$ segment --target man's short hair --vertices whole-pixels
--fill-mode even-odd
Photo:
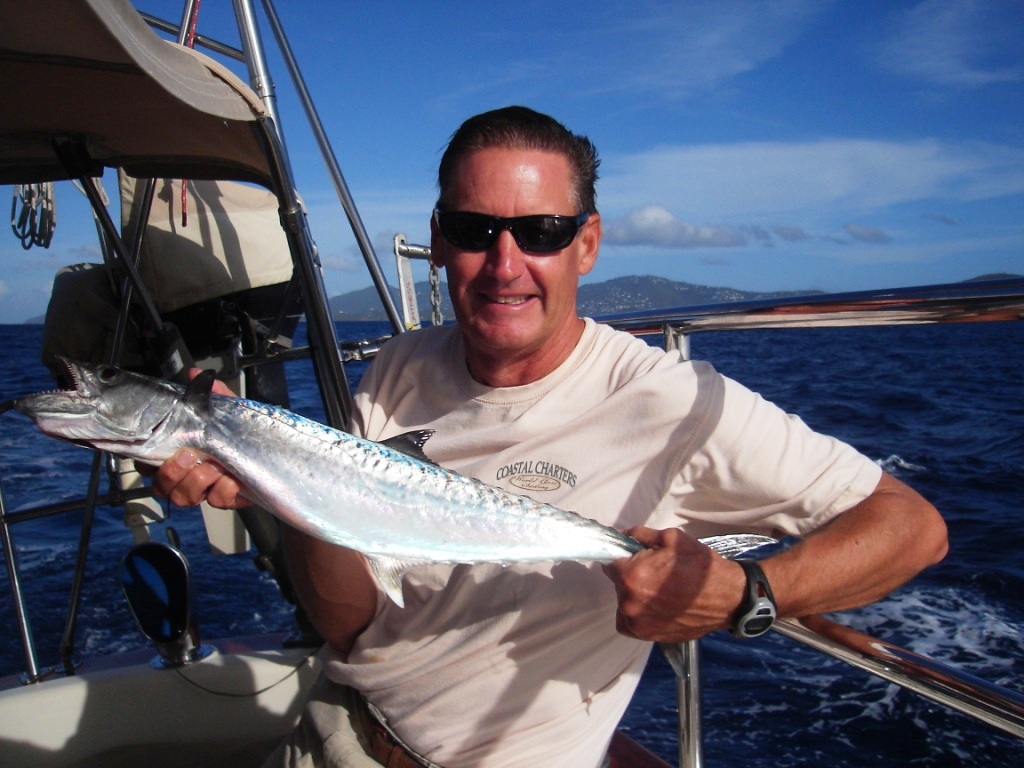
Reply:
[[[466,120],[453,134],[440,162],[438,174],[439,207],[443,207],[456,166],[466,156],[474,151],[491,148],[538,150],[561,154],[569,161],[573,176],[574,193],[579,213],[585,212],[596,213],[596,184],[600,162],[595,145],[585,136],[574,134],[552,117],[521,106],[510,106],[479,114]]]

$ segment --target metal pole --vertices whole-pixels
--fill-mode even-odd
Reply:
[[[76,563],[69,600],[68,613],[60,648],[60,655],[65,674],[70,675],[74,674],[74,638],[86,570],[88,552],[99,489],[100,476],[103,466],[103,452],[94,452],[86,503],[81,525]]]
[[[663,643],[659,646],[676,674],[679,730],[678,759],[680,768],[703,768],[702,696],[700,666],[699,641],[692,640],[684,643]]]
[[[369,237],[366,231],[323,126],[271,0],[263,0],[263,5],[272,29],[304,109],[322,155],[365,262],[390,322],[395,333],[402,333],[405,329]]]
[[[680,713],[680,731],[679,760],[680,768],[704,768],[702,718],[702,692],[699,641],[692,640],[679,645],[686,674],[682,677],[677,678],[680,707],[685,703],[686,711]]]
[[[23,679],[27,683],[37,683],[40,677],[35,654],[34,643],[25,608],[16,561],[16,554],[9,525],[2,483],[0,481],[0,536],[9,583],[13,600],[18,629],[24,652],[27,671]]]
[[[282,153],[278,151],[280,146],[279,135],[270,120],[262,119],[258,123],[261,138],[264,140],[280,206],[280,213],[296,272],[302,281],[310,346],[315,369],[329,425],[346,429],[351,411],[351,393],[341,362],[338,340],[319,263],[303,212],[296,196],[290,170]]]
[[[251,0],[234,0],[235,13],[253,87],[264,102],[269,118],[263,118],[257,123],[268,157],[280,208],[280,214],[297,274],[302,281],[313,361],[329,423],[333,426],[345,428],[351,409],[351,393],[340,359],[336,330],[331,315],[321,267],[305,216],[295,190],[294,178],[278,121],[274,119],[276,109],[271,81]]]
[[[278,115],[273,84],[266,61],[263,45],[251,0],[233,0],[237,23],[243,51],[250,78],[250,84],[263,103],[267,113],[276,125],[283,144],[283,129]]]

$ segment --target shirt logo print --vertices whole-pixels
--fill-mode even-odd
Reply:
[[[558,490],[564,485],[575,487],[577,480],[576,475],[566,468],[554,463],[542,460],[528,460],[514,462],[501,467],[496,474],[498,482],[505,481],[522,490],[530,492],[549,492]]]

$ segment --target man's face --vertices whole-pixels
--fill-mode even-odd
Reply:
[[[600,217],[594,214],[582,227],[574,240],[559,252],[541,254],[522,251],[509,231],[502,231],[492,246],[484,251],[462,250],[445,240],[432,220],[432,252],[435,265],[446,267],[450,296],[466,343],[470,369],[477,378],[491,384],[484,370],[495,365],[518,366],[524,371],[523,384],[547,374],[567,357],[578,341],[583,326],[576,313],[576,297],[579,277],[589,272],[596,260],[601,233]],[[473,212],[505,217],[543,214],[576,215],[568,161],[557,153],[494,148],[476,151],[464,157],[455,170],[445,203],[446,210]]]

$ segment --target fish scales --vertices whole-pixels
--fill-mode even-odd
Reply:
[[[450,562],[461,562],[470,557],[496,562],[526,558],[553,559],[558,553],[554,547],[549,554],[536,553],[536,546],[521,553],[510,551],[507,537],[510,527],[523,535],[556,534],[559,524],[572,518],[556,508],[417,461],[385,446],[356,438],[298,419],[291,419],[290,424],[306,434],[330,441],[331,452],[323,456],[331,465],[316,470],[307,460],[302,462],[303,470],[311,476],[318,471],[336,473],[339,458],[352,463],[352,467],[362,484],[357,492],[352,482],[345,482],[338,490],[343,501],[338,507],[346,506],[363,520],[386,519],[397,511],[419,517],[424,524],[452,526],[461,533],[451,544],[454,550]],[[429,556],[437,548],[434,542],[427,551],[418,550],[413,542],[397,544],[393,541],[381,543],[382,553],[399,553],[410,557]],[[357,545],[363,550],[374,551],[375,543],[367,534]],[[369,531],[379,527],[368,524],[357,529]],[[262,408],[261,412],[277,418],[272,409]],[[222,401],[216,408],[231,407],[231,401]],[[225,462],[239,463],[235,457],[224,456]],[[512,521],[502,521],[502,515],[510,515]],[[347,534],[352,535],[355,526],[349,525]]]

